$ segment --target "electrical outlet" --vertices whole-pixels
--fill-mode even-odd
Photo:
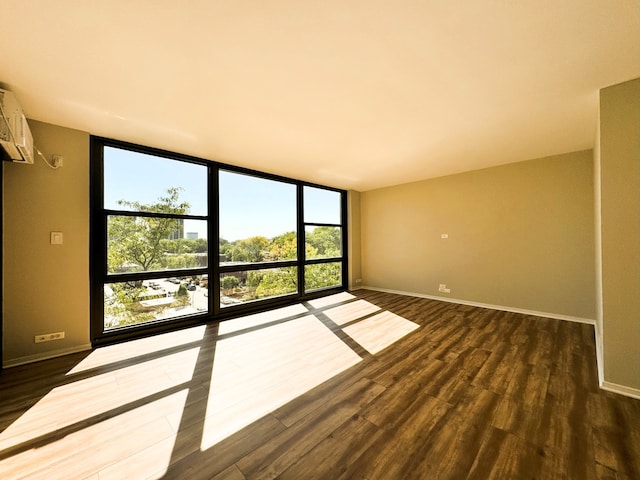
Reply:
[[[38,335],[37,334],[34,338],[34,342],[37,343],[41,343],[56,340],[60,340],[65,338],[65,332],[63,331],[64,332],[60,332]]]
[[[63,156],[61,155],[53,155],[52,158],[52,163],[55,169],[56,168],[61,168],[63,165]]]
[[[357,279],[355,279],[355,283],[358,284],[359,284],[363,281],[359,278]]]

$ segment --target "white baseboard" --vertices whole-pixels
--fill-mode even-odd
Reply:
[[[594,326],[596,353],[597,371],[599,384],[602,388],[603,383],[605,382],[604,377],[604,367],[603,344],[602,332],[601,330],[600,323],[596,322]]]
[[[472,306],[489,309],[536,316],[541,317],[595,325],[596,323],[595,319],[591,319],[566,315],[547,312],[536,311],[524,309],[469,301],[446,297],[437,296],[418,293],[379,288],[367,286],[361,288],[377,291],[384,292],[429,299],[451,303]]]
[[[89,344],[50,351],[39,354],[32,355],[10,359],[3,363],[3,368],[8,368],[27,364],[39,361],[46,360],[70,354],[89,350],[93,347]]]
[[[611,382],[603,381],[600,386],[602,389],[610,392],[619,394],[637,399],[640,399],[640,389],[633,388],[621,385],[616,384]]]

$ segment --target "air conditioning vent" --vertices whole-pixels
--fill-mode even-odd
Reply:
[[[0,89],[0,143],[9,158],[15,162],[32,164],[34,161],[34,155],[33,138],[25,116],[14,94],[8,90]]]

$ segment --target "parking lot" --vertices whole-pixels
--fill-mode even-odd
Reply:
[[[169,279],[156,279],[152,280],[146,281],[143,284],[147,289],[149,293],[166,293],[167,296],[174,296],[178,290],[181,283],[189,285],[188,280],[180,280],[176,279],[172,281]],[[208,289],[197,285],[192,286],[196,288],[192,290],[187,289],[190,299],[190,305],[200,311],[206,311],[208,308]]]

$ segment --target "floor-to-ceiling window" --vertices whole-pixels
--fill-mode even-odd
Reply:
[[[305,241],[304,272],[304,279],[305,291],[309,292],[325,288],[341,286],[343,282],[343,242],[342,193],[310,186],[303,186],[303,193]]]
[[[91,296],[92,338],[98,344],[189,324],[218,319],[292,302],[346,286],[346,193],[340,190],[135,145],[94,137],[91,142]]]
[[[297,187],[295,183],[272,180],[256,176],[219,170],[219,226],[220,304],[223,308],[256,300],[298,294],[297,209]]]

